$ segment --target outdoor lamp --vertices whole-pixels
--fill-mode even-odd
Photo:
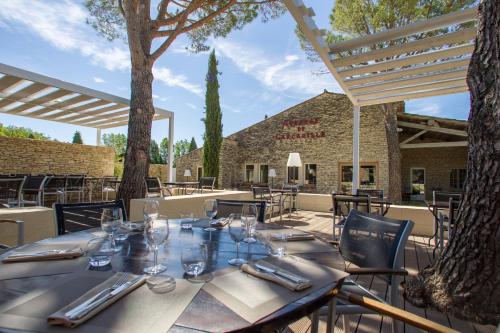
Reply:
[[[302,166],[302,162],[299,153],[289,153],[289,155],[287,163],[287,167],[300,167]],[[292,179],[294,183],[295,183],[295,179]]]
[[[274,179],[277,175],[276,170],[274,169],[269,169],[268,173],[268,177],[271,178],[272,184],[271,183],[271,188],[273,188],[273,183]]]
[[[191,171],[190,169],[186,169],[184,172],[184,177],[189,177],[187,178],[191,177]]]

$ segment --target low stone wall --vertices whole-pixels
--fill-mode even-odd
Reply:
[[[97,177],[113,175],[115,151],[111,147],[64,143],[53,141],[27,139],[4,137],[0,137],[0,174],[19,173],[42,174],[46,173],[63,174],[84,174]]]
[[[164,164],[150,164],[149,171],[149,176],[152,177],[159,177],[162,182],[164,182],[168,181],[168,177],[169,171],[168,165]]]

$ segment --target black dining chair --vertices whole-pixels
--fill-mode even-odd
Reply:
[[[380,189],[357,189],[356,194],[358,196],[368,196],[372,198],[376,198],[383,199],[384,197],[384,191]]]
[[[35,205],[40,206],[42,205],[43,191],[45,184],[51,176],[41,175],[33,175],[27,177],[23,185],[21,197],[21,206],[30,205]]]
[[[352,264],[344,270],[349,274],[356,275],[371,275],[387,284],[387,294],[385,299],[371,292],[365,287],[351,279],[346,279],[341,290],[348,293],[373,299],[397,307],[399,298],[398,289],[402,276],[409,274],[402,266],[405,248],[408,238],[414,225],[413,221],[391,219],[379,215],[362,212],[352,209],[349,214],[342,231],[339,246],[340,253],[345,261]],[[348,333],[349,323],[349,315],[370,314],[375,312],[358,305],[351,304],[343,300],[337,300],[335,308],[336,314],[343,315],[344,327],[344,332]],[[397,326],[393,319],[392,324],[392,331],[397,332]]]
[[[203,192],[204,189],[209,190],[212,192],[214,191],[215,185],[216,177],[201,177],[199,181],[199,185],[200,193],[204,193]]]
[[[67,180],[66,176],[55,175],[50,177],[46,180],[42,189],[42,205],[44,205],[48,197],[55,197],[55,202],[60,203],[58,202],[65,203],[65,193]]]
[[[71,198],[71,193],[76,193],[78,197],[78,201],[77,202],[81,201],[84,194],[84,190],[85,176],[83,175],[68,175],[67,178],[66,182],[66,186],[64,190],[64,193],[65,197],[64,202],[69,202]]]
[[[256,204],[258,212],[257,221],[261,223],[265,223],[266,201],[237,200],[227,200],[217,199],[217,218],[227,217],[231,214],[242,214],[242,209],[244,204]]]
[[[266,201],[266,214],[269,209],[269,220],[271,220],[274,214],[275,208],[277,206],[280,218],[280,222],[282,222],[283,204],[284,204],[282,194],[278,192],[274,194],[269,187],[265,186],[252,186],[252,191],[254,200],[262,201]]]
[[[167,188],[163,187],[159,178],[157,177],[146,177],[145,179],[146,193],[146,198],[151,197],[162,197],[166,196],[170,194],[170,192]]]
[[[339,237],[340,235],[348,214],[349,214],[352,209],[358,210],[363,209],[368,213],[370,213],[371,203],[371,197],[367,196],[358,196],[339,194],[332,192],[333,216],[333,240],[337,240],[337,234],[336,230],[339,229]],[[337,223],[337,216],[339,217],[339,221]]]
[[[0,207],[12,207],[17,206],[18,208],[21,204],[22,196],[22,188],[25,181],[27,177],[22,177],[18,178],[4,178],[0,179]]]
[[[101,217],[103,209],[108,208],[120,208],[122,211],[124,221],[127,220],[126,212],[124,204],[122,200],[116,200],[116,201],[89,203],[55,203],[54,205],[55,219],[56,217],[58,235],[84,230],[92,228],[100,227],[101,223]]]

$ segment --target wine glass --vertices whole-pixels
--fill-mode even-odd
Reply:
[[[121,251],[121,247],[116,245],[115,238],[115,233],[119,226],[123,220],[122,212],[121,208],[114,207],[116,208],[103,208],[101,215],[101,227],[103,231],[107,233],[110,241],[109,247],[111,248],[113,252],[117,252]]]
[[[217,201],[214,199],[209,199],[204,201],[204,210],[205,214],[208,218],[208,227],[203,229],[205,230],[203,231],[216,231],[217,229],[211,226],[213,219],[217,214]]]
[[[145,222],[144,236],[147,243],[154,253],[154,265],[149,267],[144,268],[144,272],[148,274],[155,275],[166,270],[166,266],[158,263],[158,254],[159,246],[168,238],[169,234],[169,224],[167,216],[155,215],[154,214],[149,216]]]
[[[185,272],[187,276],[192,276],[194,281],[196,281],[197,276],[205,270],[208,256],[207,255],[207,246],[204,244],[199,244],[199,245],[182,249],[181,260],[182,265]]]
[[[242,210],[241,218],[244,225],[246,229],[246,237],[242,240],[247,243],[253,243],[257,241],[253,236],[255,229],[257,221],[257,206],[254,204],[244,204]]]
[[[229,259],[228,262],[229,264],[235,266],[240,266],[248,262],[246,260],[239,257],[239,250],[240,242],[245,238],[246,234],[246,230],[241,227],[241,216],[237,214],[229,214],[229,224],[228,226],[230,238],[236,243],[236,258]]]

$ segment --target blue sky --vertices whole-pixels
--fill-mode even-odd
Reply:
[[[2,0],[0,7],[0,62],[127,98],[130,98],[130,64],[127,44],[120,41],[109,42],[97,34],[85,21],[88,14],[81,1],[59,0]],[[318,94],[325,90],[341,92],[331,75],[317,75],[312,72],[321,68],[320,64],[310,63],[300,48],[294,32],[295,22],[288,13],[278,19],[264,24],[258,19],[240,31],[234,31],[225,39],[210,40],[210,45],[215,48],[218,56],[220,76],[220,96],[223,113],[224,136],[232,133]],[[193,135],[200,146],[204,129],[202,124],[205,84],[204,79],[207,69],[208,53],[190,54],[185,51],[186,38],[179,38],[155,64],[154,101],[156,106],[175,112],[175,139],[190,139]],[[468,93],[409,101],[406,105],[407,112],[460,119],[467,119],[470,106]],[[7,125],[25,126],[44,133],[61,141],[70,141],[75,130],[81,130],[85,144],[95,144],[95,129],[7,115],[0,113],[0,123]],[[306,4],[313,7],[317,15],[315,19],[320,29],[328,26],[328,17],[334,1],[310,0]],[[168,120],[161,120],[153,123],[153,138],[158,141],[167,135]],[[126,126],[103,132],[126,133]]]

